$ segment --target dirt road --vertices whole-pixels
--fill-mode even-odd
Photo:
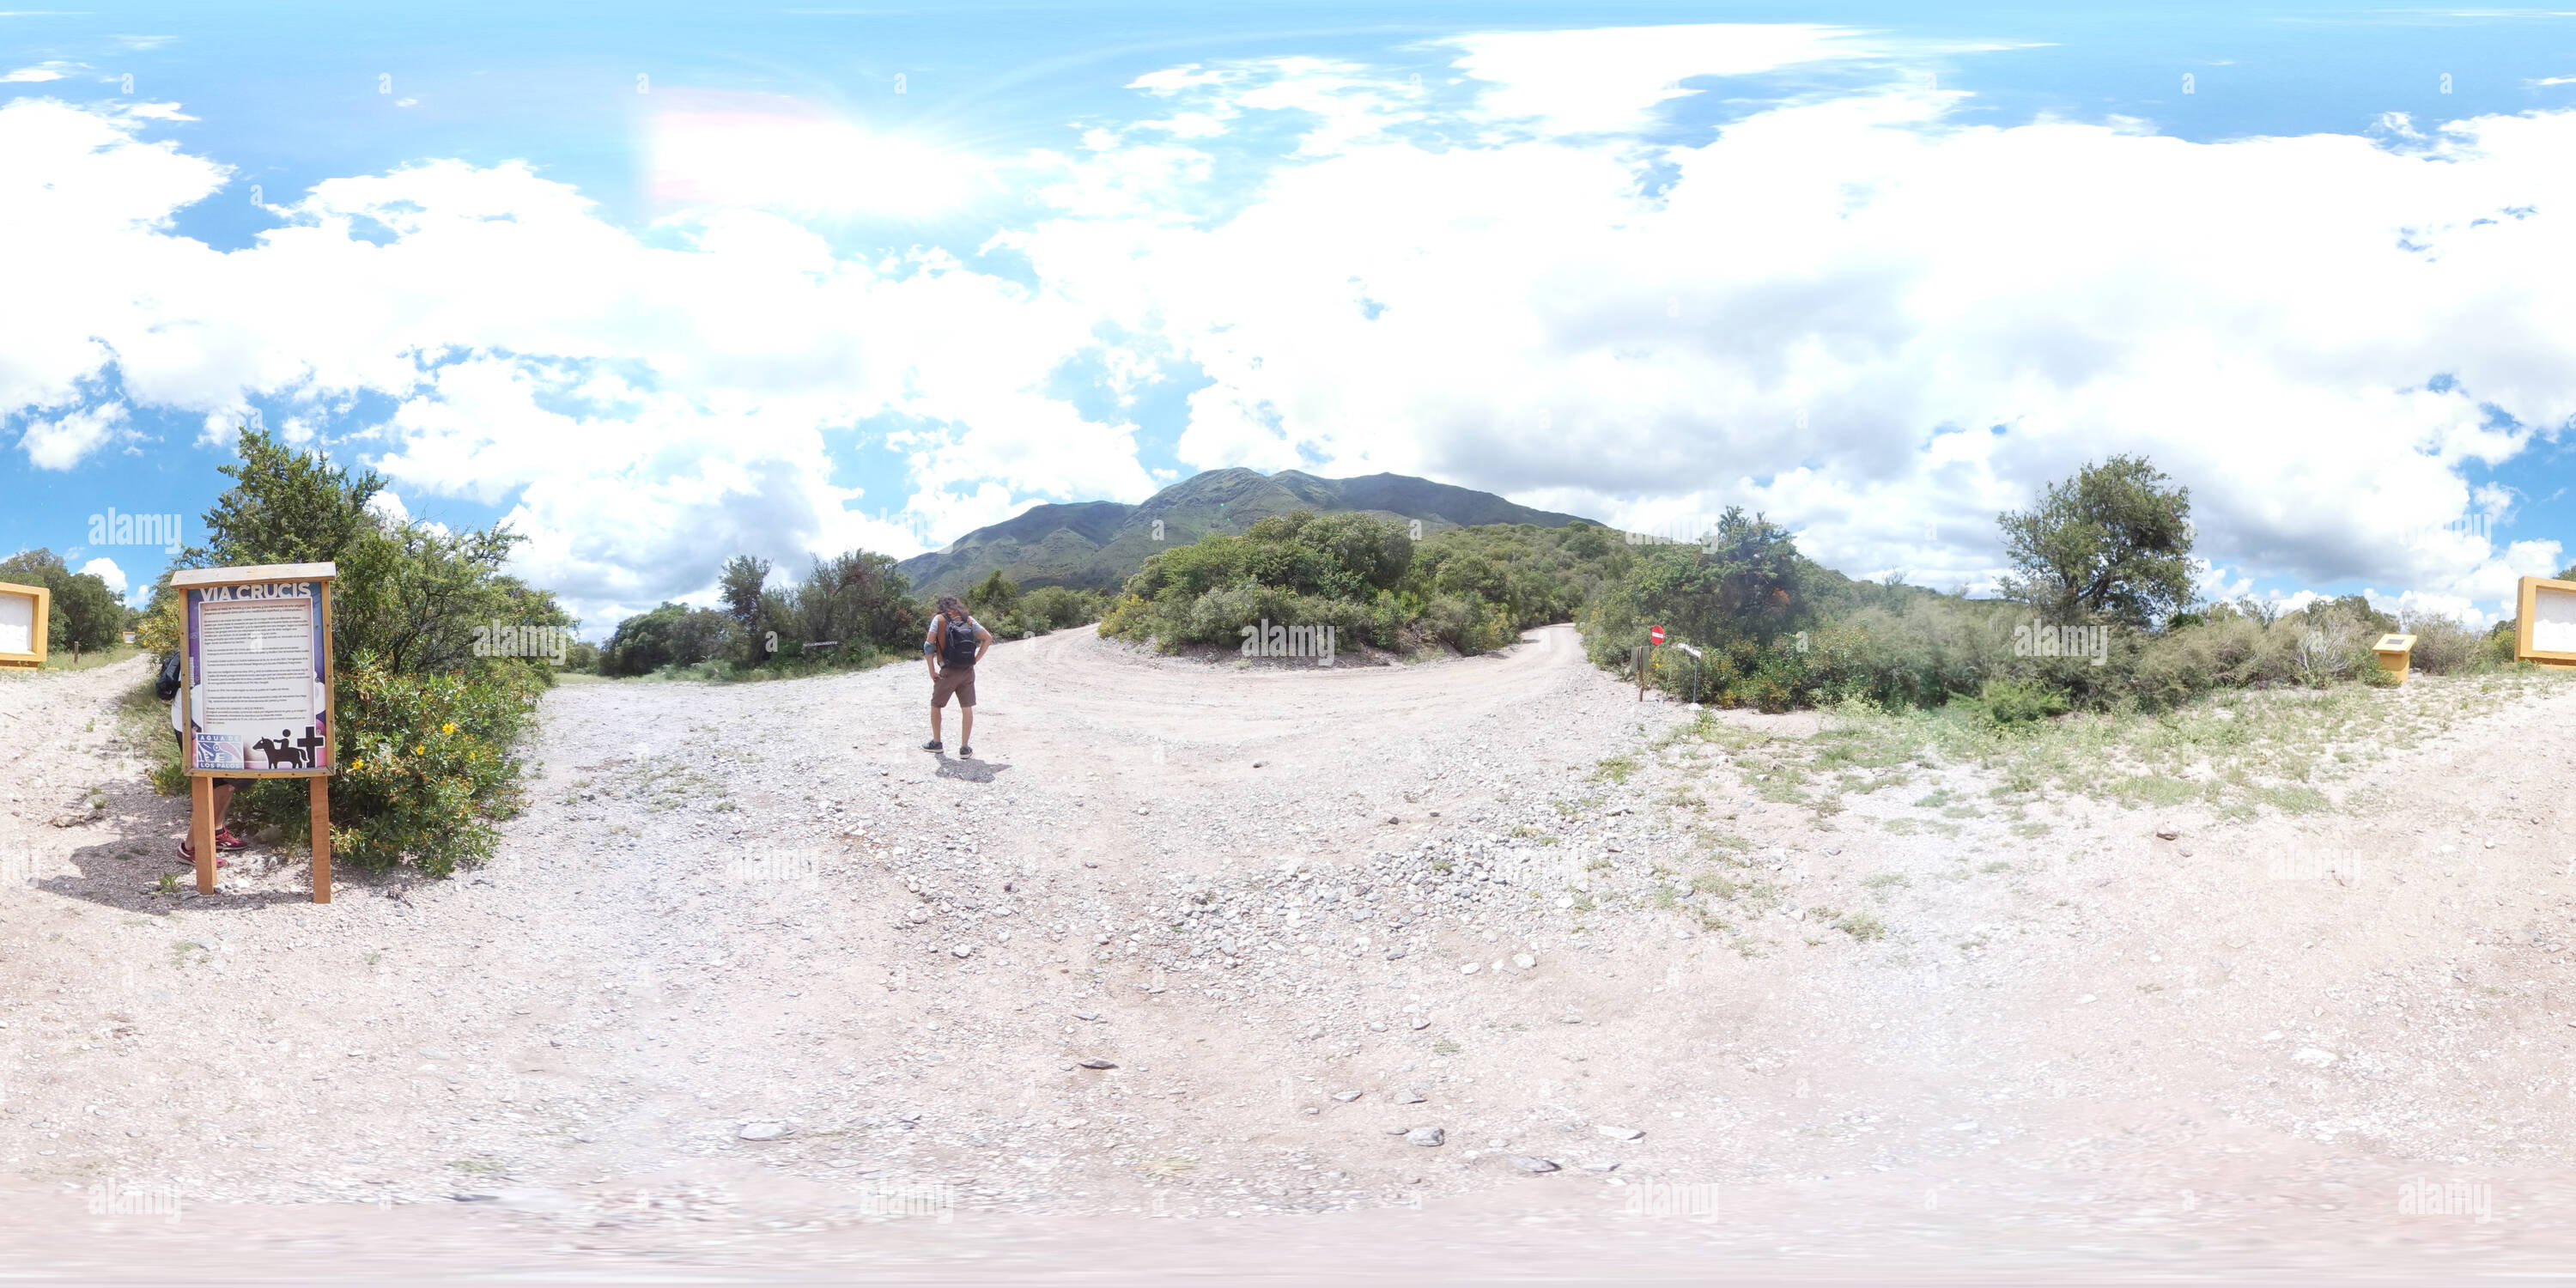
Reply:
[[[985,664],[974,761],[921,753],[927,681],[915,667],[768,685],[571,683],[549,695],[529,804],[494,864],[453,881],[349,880],[332,906],[304,903],[300,869],[246,864],[211,899],[154,890],[181,815],[119,750],[108,705],[141,667],[0,682],[0,728],[87,729],[21,753],[0,838],[16,878],[0,897],[0,1168],[25,1219],[0,1236],[11,1265],[529,1270],[759,1267],[842,1276],[1077,1276],[1109,1260],[1148,1277],[1583,1277],[1615,1246],[1630,1270],[1689,1279],[1723,1263],[1774,1275],[1871,1278],[1926,1265],[1993,1277],[2190,1264],[2223,1271],[2564,1267],[2576,996],[2564,979],[2576,851],[2565,803],[2576,689],[2562,684],[2353,772],[2343,809],[2240,823],[2056,797],[2044,833],[1963,811],[1927,830],[1896,796],[1972,800],[1992,785],[1952,765],[1830,817],[1770,799],[1755,775],[1670,735],[1696,717],[1591,670],[1562,626],[1497,656],[1410,667],[1243,665],[1156,658],[1073,631],[998,647]],[[1730,725],[1803,735],[1816,721],[1727,714]]]

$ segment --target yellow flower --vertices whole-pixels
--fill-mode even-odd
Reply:
[[[456,731],[456,726],[452,722],[442,725],[442,733],[448,735],[453,735]]]
[[[425,754],[425,744],[420,744],[415,746],[415,756]]]
[[[357,759],[351,766],[353,771],[360,771],[364,770],[366,763],[364,759]]]

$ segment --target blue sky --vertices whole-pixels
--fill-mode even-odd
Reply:
[[[92,515],[203,512],[230,425],[248,417],[383,472],[408,515],[523,531],[521,572],[562,592],[594,634],[661,598],[701,596],[736,549],[788,563],[858,545],[906,555],[1043,500],[1127,499],[1216,466],[1422,474],[1637,528],[1686,532],[1731,503],[1768,511],[1844,571],[1979,588],[1996,573],[1992,515],[2090,458],[2143,451],[2193,489],[2214,593],[2366,592],[2416,610],[2492,615],[2520,575],[2576,560],[2567,421],[2576,411],[2576,322],[2562,298],[2576,204],[2576,19],[2538,12],[2215,6],[2065,13],[1993,7],[1612,5],[705,7],[472,5],[375,10],[320,5],[108,6],[0,15],[0,268],[33,306],[0,318],[0,549],[43,545],[148,585],[162,552],[89,542]]]

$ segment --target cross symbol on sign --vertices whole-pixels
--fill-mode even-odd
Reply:
[[[327,740],[317,735],[316,729],[312,726],[308,726],[303,738],[296,740],[295,745],[304,750],[304,762],[307,767],[318,767],[318,754],[316,749],[324,745]]]

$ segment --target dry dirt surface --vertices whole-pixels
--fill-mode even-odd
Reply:
[[[494,862],[446,881],[344,873],[336,902],[312,905],[294,856],[254,849],[200,899],[170,854],[184,817],[115,732],[117,698],[146,680],[142,664],[0,679],[0,1269],[19,1278],[949,1282],[2062,1281],[2548,1278],[2576,1270],[2568,1125],[2576,1102],[2576,817],[2576,683],[2531,682],[2436,735],[2357,763],[2321,811],[2240,819],[2055,795],[2042,828],[1955,807],[1930,829],[1903,823],[1894,795],[1980,800],[1985,772],[1949,764],[1832,813],[1796,804],[1686,730],[1702,717],[1590,668],[1571,629],[1547,627],[1501,655],[1409,666],[1250,664],[1159,658],[1076,631],[998,646],[984,666],[973,759],[923,752],[927,679],[917,667],[760,685],[570,682],[548,695],[528,802]],[[2425,680],[2376,700],[2468,712],[2471,680]],[[1804,739],[1823,721],[1727,712],[1718,729]]]

